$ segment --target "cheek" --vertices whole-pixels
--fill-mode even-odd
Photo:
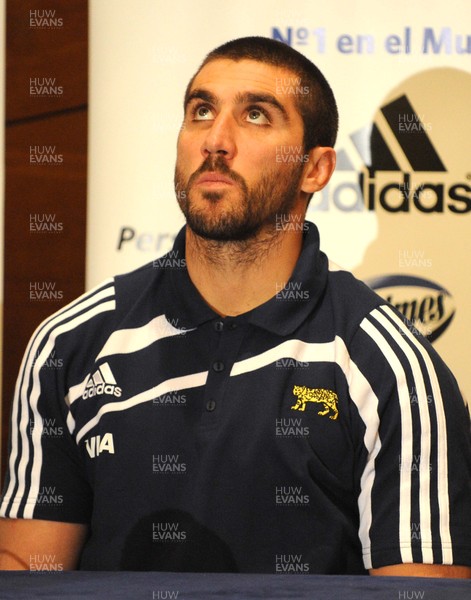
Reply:
[[[258,140],[251,139],[247,140],[241,139],[237,145],[237,150],[234,163],[243,164],[245,167],[253,170],[255,174],[258,170],[267,168],[275,165],[276,149],[276,144],[272,143],[271,141],[262,139]]]
[[[177,161],[180,168],[188,169],[195,165],[200,165],[202,158],[200,150],[200,145],[194,140],[187,139],[189,138],[181,134],[178,139],[177,144]]]
[[[191,137],[188,133],[182,130],[179,135],[177,139],[177,150],[179,154],[186,155],[194,143]]]
[[[280,165],[277,161],[277,151],[276,147],[266,147],[262,148],[257,152],[252,155],[251,160],[252,168],[255,176],[260,175],[263,173],[275,171],[276,170],[280,170]]]
[[[176,145],[177,151],[177,157],[179,158],[184,154],[185,150],[185,143],[183,138],[182,140],[182,135],[180,134],[177,139],[177,147]]]

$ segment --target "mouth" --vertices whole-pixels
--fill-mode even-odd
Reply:
[[[224,185],[234,185],[234,181],[230,178],[219,173],[215,172],[205,172],[196,180],[195,185],[207,185],[211,186]]]

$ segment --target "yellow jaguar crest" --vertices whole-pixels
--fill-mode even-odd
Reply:
[[[323,404],[323,410],[318,411],[318,415],[324,416],[331,412],[329,419],[336,420],[338,416],[338,410],[337,406],[338,398],[337,394],[333,391],[321,388],[309,388],[305,386],[300,386],[294,385],[293,390],[293,394],[297,397],[297,401],[295,405],[291,406],[292,411],[293,410],[305,411],[306,405],[307,402],[311,402]]]

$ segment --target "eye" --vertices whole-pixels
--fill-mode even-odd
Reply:
[[[199,105],[194,109],[193,114],[193,120],[198,121],[206,120],[210,120],[214,118],[213,115],[212,111],[210,109],[207,105]]]
[[[247,114],[247,121],[259,125],[267,125],[271,123],[268,118],[262,110],[258,108],[250,108]]]

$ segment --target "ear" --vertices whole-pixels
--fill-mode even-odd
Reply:
[[[327,185],[335,168],[336,162],[336,154],[334,149],[330,147],[321,147],[317,146],[309,151],[307,163],[306,161],[301,190],[309,194],[319,191]]]

